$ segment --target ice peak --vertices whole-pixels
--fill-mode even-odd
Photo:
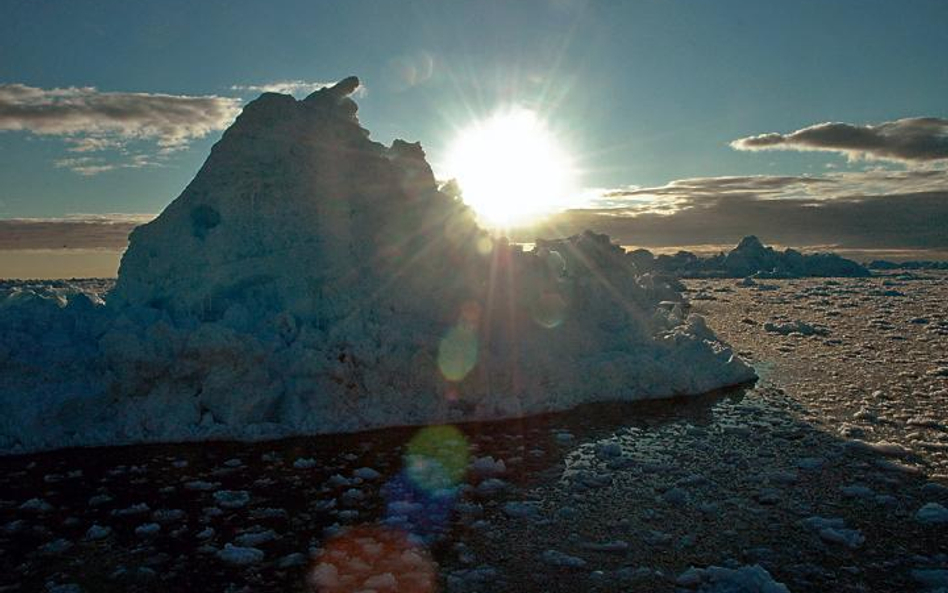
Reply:
[[[755,252],[764,251],[765,247],[758,237],[754,235],[748,235],[741,240],[735,249],[738,251],[751,251]]]

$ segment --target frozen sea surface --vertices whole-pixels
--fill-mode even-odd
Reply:
[[[682,400],[588,405],[569,412],[518,420],[311,437],[256,444],[224,443],[138,446],[53,452],[0,459],[0,585],[11,591],[34,591],[75,584],[74,590],[178,590],[333,591],[372,585],[378,590],[513,591],[713,591],[730,583],[753,584],[763,591],[925,591],[944,585],[948,562],[944,524],[923,520],[948,505],[948,423],[946,412],[948,322],[943,307],[948,291],[944,275],[902,276],[842,281],[768,281],[775,289],[735,285],[734,281],[688,281],[691,296],[712,327],[766,371],[759,387]],[[799,322],[827,327],[828,335],[768,332],[763,324]]]

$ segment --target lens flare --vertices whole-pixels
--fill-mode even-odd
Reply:
[[[432,559],[424,548],[414,543],[404,534],[395,530],[374,526],[363,526],[348,530],[336,536],[327,542],[309,573],[308,580],[311,591],[322,593],[339,593],[366,590],[413,593],[429,593],[435,590],[437,579]]]
[[[450,528],[450,518],[458,495],[457,488],[446,488],[430,491],[419,485],[407,470],[401,472],[386,483],[381,490],[386,503],[384,524],[410,534],[413,540],[431,544],[445,536]]]
[[[476,247],[478,251],[481,255],[486,256],[491,254],[493,250],[493,242],[490,237],[485,235],[479,237],[476,241]]]
[[[541,326],[548,329],[552,329],[562,324],[565,319],[566,310],[567,308],[566,303],[560,294],[556,292],[544,292],[538,296],[536,300],[532,303],[531,312],[534,321]]]
[[[478,340],[474,329],[467,323],[461,323],[451,328],[439,344],[438,359],[438,366],[445,379],[456,382],[463,380],[476,364],[478,356]]]
[[[576,198],[576,170],[571,159],[556,136],[536,112],[520,107],[510,107],[476,123],[461,132],[450,150],[446,164],[446,175],[456,178],[461,189],[464,202],[469,205],[486,224],[501,228],[525,222],[569,206]]]
[[[414,485],[428,492],[453,488],[463,480],[470,459],[469,444],[463,433],[454,426],[446,425],[422,428],[408,443],[404,460],[406,474]]]

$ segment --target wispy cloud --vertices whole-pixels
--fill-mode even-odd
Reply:
[[[817,124],[786,134],[773,132],[738,139],[730,143],[734,149],[751,151],[770,150],[824,151],[841,153],[851,160],[884,160],[905,163],[922,163],[948,159],[948,119],[932,117],[913,117],[872,125],[859,125],[834,122]]]
[[[315,81],[293,80],[285,80],[259,84],[237,85],[232,86],[230,90],[239,91],[247,91],[255,93],[274,92],[272,93],[288,94],[299,97],[305,96],[323,88],[330,87],[337,83],[334,81]],[[365,88],[360,85],[360,89]]]
[[[108,171],[119,169],[135,169],[154,166],[161,166],[161,162],[150,155],[144,154],[136,154],[120,160],[89,156],[73,157],[58,159],[53,163],[56,168],[65,168],[84,176],[93,176]]]
[[[84,153],[122,149],[131,141],[153,142],[160,155],[187,147],[190,142],[229,125],[240,111],[240,101],[236,98],[124,92],[102,92],[92,87],[74,87],[46,89],[19,84],[0,84],[0,131],[24,131],[43,136],[61,136],[69,144],[71,152]],[[144,155],[135,155],[125,165],[94,162],[84,157],[60,160],[57,165],[67,167],[81,174],[90,175],[125,166],[142,166]]]
[[[590,201],[593,207],[621,209],[631,214],[638,212],[672,213],[682,208],[697,206],[706,201],[727,198],[752,198],[756,200],[802,200],[825,201],[843,198],[942,191],[948,191],[948,170],[936,168],[903,170],[873,169],[849,172],[831,172],[821,175],[778,176],[774,175],[728,176],[690,178],[673,181],[661,186],[649,187],[628,187],[604,191]]]

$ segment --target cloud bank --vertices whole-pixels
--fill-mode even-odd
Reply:
[[[151,214],[76,214],[60,218],[25,218],[0,220],[0,251],[47,249],[89,249],[124,250],[127,245],[129,232],[137,226],[153,219],[155,215]]]
[[[229,125],[240,111],[239,99],[215,96],[198,96],[121,92],[102,92],[92,87],[74,87],[46,89],[19,84],[0,84],[0,131],[25,131],[38,135],[63,137],[70,145],[70,152],[84,153],[123,148],[128,142],[139,140],[154,142],[162,153],[184,148],[192,141]],[[89,158],[78,157],[72,161],[62,160],[60,165],[88,175],[115,168],[95,163]],[[142,166],[142,161],[133,161],[132,165]]]
[[[922,163],[948,159],[948,119],[932,117],[915,117],[886,122],[875,125],[857,125],[837,122],[816,124],[787,134],[769,133],[737,139],[730,144],[734,149],[751,151],[770,150],[825,151],[841,153],[851,160],[885,160],[906,163]]]
[[[747,234],[757,234],[768,242],[797,246],[835,246],[854,249],[948,249],[948,170],[916,170],[898,171],[874,170],[855,173],[836,173],[819,176],[747,176],[682,179],[658,187],[626,188],[605,192],[601,200],[592,207],[563,212],[542,223],[516,230],[514,238],[530,242],[536,237],[561,236],[575,233],[587,228],[606,233],[622,244],[661,247],[706,244],[733,244]]]
[[[795,246],[837,246],[841,249],[917,249],[948,250],[948,170],[919,170],[897,171],[875,170],[855,173],[832,173],[820,176],[739,176],[681,179],[656,187],[622,188],[604,192],[592,207],[565,211],[541,223],[512,230],[512,238],[522,241],[566,236],[590,229],[609,234],[614,240],[627,245],[666,247],[706,244],[734,244],[747,234],[757,234],[767,242]],[[83,248],[124,250],[130,230],[154,217],[148,214],[134,215],[107,214],[99,215],[76,215],[55,219],[22,219],[0,220],[0,250]]]

